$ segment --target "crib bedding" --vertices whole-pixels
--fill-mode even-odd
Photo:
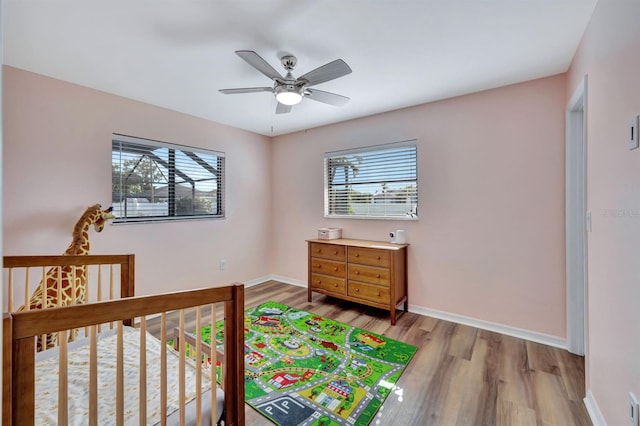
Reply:
[[[89,408],[89,338],[85,337],[68,345],[68,413],[70,425],[83,425],[87,423]],[[99,333],[97,338],[98,390],[98,420],[101,425],[116,424],[116,362],[117,334],[115,329]],[[58,412],[58,347],[36,355],[35,393],[35,424],[56,424]],[[125,424],[139,424],[139,376],[140,330],[123,326],[124,396]],[[161,379],[160,354],[163,349],[160,340],[146,333],[147,416],[146,423],[152,425],[160,422],[160,383]],[[179,354],[170,348],[164,347],[167,354],[167,411],[169,424],[179,424]],[[195,393],[196,371],[192,362],[188,359],[185,373],[187,412],[187,418],[195,419]],[[202,396],[203,421],[210,425],[210,380],[203,371],[202,376],[202,391],[206,393]],[[217,388],[217,414],[222,414],[223,394]]]

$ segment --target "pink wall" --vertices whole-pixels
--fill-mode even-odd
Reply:
[[[92,253],[136,253],[137,294],[146,294],[206,286],[215,286],[262,277],[269,273],[270,232],[270,189],[269,138],[156,107],[5,66],[4,70],[3,225],[4,253],[8,255],[25,254],[62,254],[70,242],[72,227],[87,206],[97,203],[109,205],[111,198],[111,133],[119,133],[226,152],[227,218],[220,220],[108,226],[101,234],[91,233]],[[219,272],[219,261],[222,257],[228,261],[225,272]]]
[[[587,106],[587,126],[588,176],[587,203],[592,215],[592,231],[588,235],[588,342],[587,367],[588,385],[606,422],[611,425],[628,424],[628,392],[632,391],[640,397],[640,174],[640,150],[629,151],[626,143],[629,120],[640,113],[640,83],[638,79],[640,66],[640,1],[599,0],[593,16],[568,74],[567,95],[571,95],[584,75],[588,73]]]
[[[565,334],[564,239],[564,131],[565,76],[556,76],[270,139],[235,129],[5,66],[4,239],[6,254],[61,253],[69,243],[70,229],[86,205],[110,201],[110,134],[114,132],[221,150],[227,152],[227,220],[110,226],[101,235],[92,235],[93,253],[133,252],[137,254],[138,289],[141,294],[260,278],[270,273],[306,282],[306,238],[314,237],[319,226],[342,226],[346,237],[386,240],[389,229],[406,229],[411,247],[409,253],[410,304],[416,308],[432,309],[564,338]],[[416,222],[363,220],[328,220],[323,218],[323,155],[324,151],[417,138],[419,159],[420,220]],[[227,272],[218,271],[218,260],[227,259]]]
[[[344,237],[385,240],[390,229],[406,229],[409,244],[409,298],[413,306],[438,310],[564,338],[566,332],[564,214],[564,137],[565,75],[556,76],[287,135],[274,138],[272,157],[273,230],[274,239],[272,272],[306,282],[306,239],[315,237],[317,227],[342,227]],[[419,175],[419,221],[344,220],[323,218],[323,152],[328,151],[398,141],[418,139]]]

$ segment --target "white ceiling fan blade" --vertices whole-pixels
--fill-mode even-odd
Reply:
[[[326,64],[307,73],[298,78],[298,81],[305,80],[307,86],[311,86],[326,82],[349,74],[353,71],[351,69],[341,58]]]
[[[219,92],[226,94],[237,94],[244,93],[267,92],[271,92],[274,90],[270,87],[256,87],[252,88],[241,88],[223,89],[219,89]]]
[[[277,72],[273,67],[254,51],[248,50],[239,50],[235,52],[235,53],[256,69],[274,81],[283,79],[280,73]]]
[[[335,106],[344,106],[350,99],[348,97],[328,92],[315,89],[307,89],[305,93],[305,97],[313,100]]]
[[[277,104],[276,110],[276,114],[282,114],[291,112],[292,108],[292,106],[290,105],[286,105],[279,102]]]

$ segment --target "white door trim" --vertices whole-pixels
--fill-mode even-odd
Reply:
[[[587,229],[586,192],[587,183],[586,178],[586,155],[587,77],[586,74],[577,87],[566,108],[566,139],[565,143],[566,181],[566,281],[567,313],[567,348],[570,352],[581,355],[585,355],[587,348],[587,240],[586,233]]]

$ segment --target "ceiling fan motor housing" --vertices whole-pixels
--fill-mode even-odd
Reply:
[[[294,69],[297,63],[297,59],[296,57],[291,55],[289,55],[281,57],[281,63],[284,68],[288,71],[290,71]]]

